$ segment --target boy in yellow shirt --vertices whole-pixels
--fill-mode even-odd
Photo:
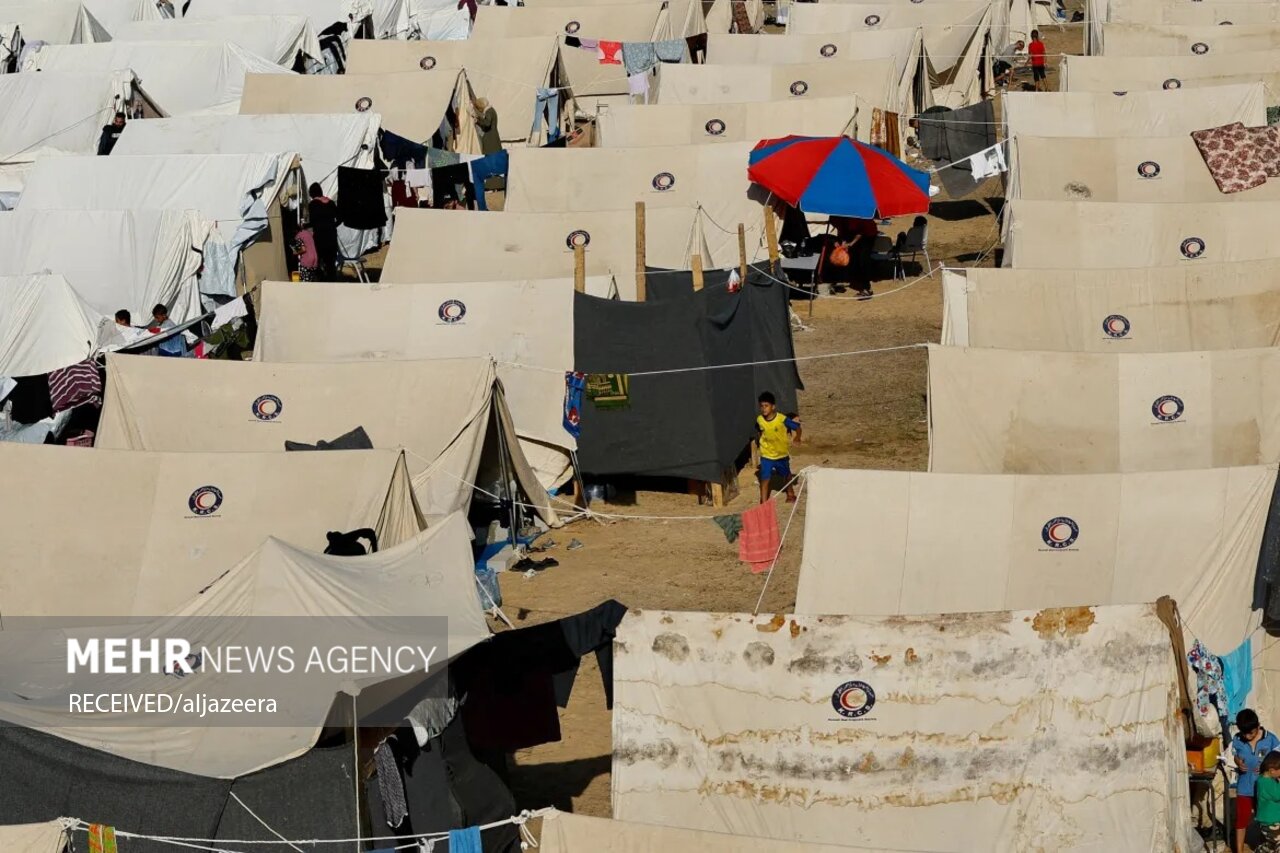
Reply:
[[[759,480],[760,484],[760,502],[764,503],[769,499],[772,489],[771,478],[776,474],[785,480],[787,501],[793,503],[796,499],[789,462],[790,443],[793,435],[796,445],[802,442],[802,428],[800,423],[777,412],[775,396],[766,390],[758,398],[760,414],[756,417],[757,439],[760,456]]]

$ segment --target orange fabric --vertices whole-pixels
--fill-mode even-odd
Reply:
[[[775,509],[775,502],[770,500],[742,513],[742,530],[738,539],[740,560],[749,563],[753,573],[765,572],[771,567],[778,553],[781,544]]]

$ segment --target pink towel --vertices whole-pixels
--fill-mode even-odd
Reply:
[[[753,573],[765,572],[771,567],[778,554],[781,545],[774,501],[768,501],[742,514],[742,530],[739,536],[739,556],[742,561],[750,564]]]
[[[620,65],[622,62],[620,55],[622,48],[622,42],[600,40],[598,44],[598,59],[600,64],[609,64]]]

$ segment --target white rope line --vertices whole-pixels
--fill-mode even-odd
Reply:
[[[800,480],[799,488],[789,516],[764,582],[753,612],[753,616],[758,615],[760,607],[784,545],[792,522],[799,507],[807,481],[805,475],[809,468],[809,466],[796,474],[795,478]]]
[[[294,843],[289,841],[272,827],[268,824],[255,812],[232,790],[229,795],[237,803],[262,826],[279,839],[293,849],[302,853],[301,849]],[[357,817],[358,815],[358,796],[357,798]]]

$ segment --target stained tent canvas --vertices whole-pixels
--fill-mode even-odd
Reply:
[[[860,104],[856,94],[840,97],[816,98],[795,98],[789,100],[715,104],[659,104],[645,105],[611,104],[597,113],[597,146],[604,148],[632,148],[648,146],[685,146],[742,143],[756,144],[760,139],[776,138],[790,134],[821,136],[849,135],[863,141],[869,141],[872,108]]]
[[[1237,122],[1258,127],[1266,122],[1266,95],[1262,83],[1237,83],[1211,88],[1124,92],[1116,96],[1110,88],[1103,92],[1056,92],[1042,93],[1010,92],[1002,96],[1002,118],[1005,138],[1027,135],[1062,137],[1123,137],[1184,136],[1195,130]]]
[[[1087,56],[1065,57],[1061,66],[1062,89],[1069,92],[1160,91],[1221,87],[1225,85],[1261,82],[1273,89],[1280,80],[1280,61],[1271,49],[1252,52],[1235,52],[1207,55],[1136,57],[1114,56]]]

